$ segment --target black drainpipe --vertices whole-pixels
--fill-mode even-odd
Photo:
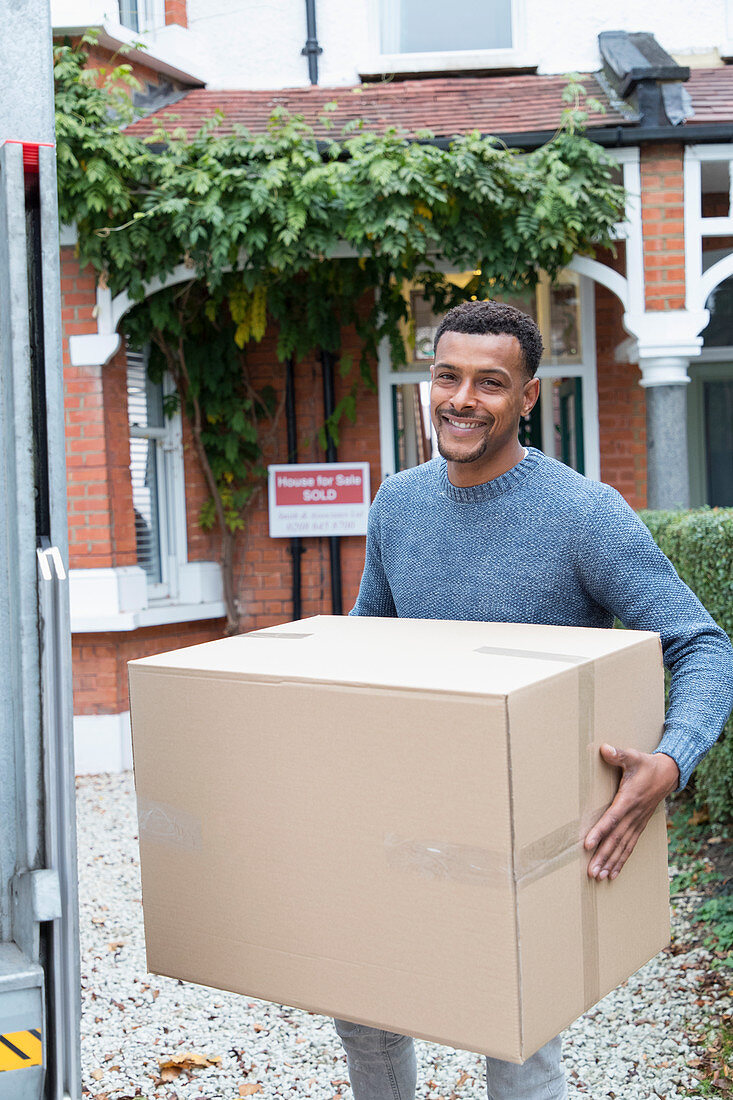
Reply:
[[[286,360],[286,393],[285,398],[287,438],[287,461],[292,464],[298,462],[296,409],[294,375],[294,360],[292,356]],[[289,552],[292,558],[292,591],[293,621],[301,620],[301,557],[305,550],[301,538],[293,537],[290,541]]]
[[[333,615],[343,615],[343,610],[341,565],[340,550],[340,538],[332,535],[329,539],[332,611]],[[322,366],[324,419],[328,420],[332,414],[335,406],[334,391],[334,368],[336,357],[333,353],[321,349],[319,356]],[[336,447],[329,433],[327,433],[326,458],[327,462],[334,462],[338,461]]]
[[[300,53],[307,57],[310,83],[314,85],[318,85],[318,57],[323,51],[317,41],[316,21],[315,0],[306,0],[307,37],[305,46]]]

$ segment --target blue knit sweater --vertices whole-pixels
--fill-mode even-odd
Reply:
[[[614,488],[585,478],[533,448],[519,464],[493,481],[469,488],[454,487],[448,478],[446,461],[438,458],[385,480],[370,509],[365,567],[353,615],[549,624],[610,628],[615,616],[628,627],[660,633],[665,663],[671,672],[670,702],[659,750],[673,757],[680,769],[680,788],[719,735],[733,704],[733,651],[731,644],[653,541],[646,528]]]

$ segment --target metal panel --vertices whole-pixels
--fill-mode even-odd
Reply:
[[[4,755],[10,756],[6,741],[12,741],[12,769],[14,776],[14,814],[7,820],[12,807],[4,803],[1,843],[6,858],[12,853],[10,871],[2,880],[3,940],[12,938],[31,957],[37,957],[36,930],[20,910],[10,916],[10,899],[5,892],[12,873],[41,865],[42,847],[42,788],[40,740],[39,648],[38,641],[33,449],[28,310],[28,289],[26,272],[24,186],[21,145],[4,145],[0,151],[0,369],[0,435],[2,439],[2,498],[5,508],[0,524],[3,545],[2,580],[4,599],[0,616],[3,667],[6,671],[1,689],[0,705],[3,721]]]
[[[0,101],[0,141],[11,138],[32,141],[52,141],[54,129],[53,77],[50,56],[51,39],[49,2],[36,0],[0,0],[0,26],[2,30],[0,54],[0,88],[4,89]]]
[[[0,1100],[35,1100],[42,1095],[45,1057],[45,1043],[43,1037],[43,971],[39,964],[30,964],[15,945],[0,943],[0,1035],[14,1035],[32,1028],[41,1038],[43,1062],[39,1065],[33,1064],[23,1065],[23,1061],[34,1062],[33,1058],[18,1058],[19,1069],[4,1069],[0,1073]],[[9,1059],[3,1066],[13,1065],[13,1061]],[[4,1051],[11,1053],[8,1048],[3,1044]],[[37,1053],[38,1042],[34,1046]]]
[[[74,769],[71,703],[67,660],[70,636],[68,621],[68,576],[58,548],[46,546],[38,551],[40,609],[43,644],[41,676],[43,692],[46,843],[47,866],[57,874],[61,903],[61,916],[42,927],[46,945],[47,1027],[49,1051],[49,1081],[54,1083],[48,1094],[60,1100],[64,1095],[81,1096],[81,1073],[79,1043],[80,1004],[80,971],[78,914]]]
[[[4,674],[0,681],[0,1038],[0,1100],[79,1100],[81,1093],[79,1042],[80,997],[69,615],[67,570],[66,491],[55,149],[40,145],[37,174],[24,165],[23,143],[53,143],[53,95],[49,4],[26,0],[0,0],[0,86],[13,91],[0,102],[0,653]]]

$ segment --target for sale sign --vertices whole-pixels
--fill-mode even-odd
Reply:
[[[370,500],[369,463],[360,463],[337,463],[274,465],[269,466],[269,533],[272,538],[354,535],[365,535],[367,528],[367,516]]]

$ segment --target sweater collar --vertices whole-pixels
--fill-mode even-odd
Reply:
[[[449,481],[447,470],[447,461],[443,458],[439,459],[438,477],[441,489],[448,498],[459,503],[481,503],[495,498],[520,485],[544,458],[543,453],[535,448],[528,448],[528,455],[508,471],[493,480],[470,487],[456,487]]]

